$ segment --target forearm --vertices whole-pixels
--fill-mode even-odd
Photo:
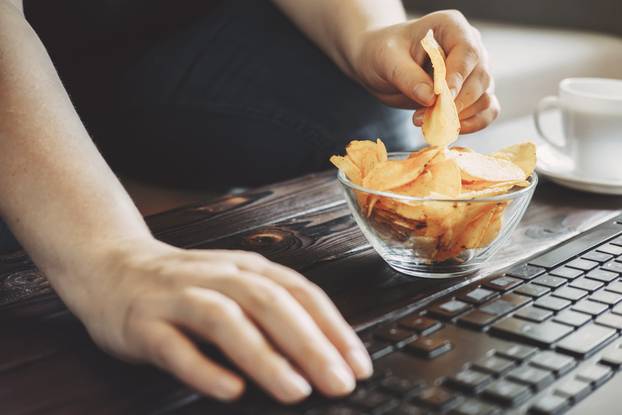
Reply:
[[[73,107],[41,42],[24,19],[19,9],[4,1],[0,1],[0,215],[8,224],[40,268],[53,279],[52,283],[59,288],[58,278],[69,279],[77,274],[76,269],[92,259],[93,252],[122,239],[150,235],[145,224],[131,200],[94,146]]]
[[[311,1],[289,0],[273,0],[284,13],[310,38],[349,76],[353,76],[354,71],[351,65],[354,55],[358,52],[359,40],[364,32],[406,21],[406,15],[400,0],[315,0]]]

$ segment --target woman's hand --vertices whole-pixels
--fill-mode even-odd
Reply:
[[[214,344],[239,368],[276,398],[284,402],[298,401],[311,393],[311,384],[328,396],[339,396],[352,392],[356,380],[368,377],[372,371],[371,361],[363,345],[323,291],[293,270],[271,262],[257,254],[239,251],[211,250],[182,250],[151,239],[121,243],[98,264],[90,264],[88,281],[75,292],[64,290],[63,297],[85,324],[94,340],[107,351],[125,360],[152,363],[169,372],[199,391],[222,400],[236,399],[244,390],[244,382],[241,377],[203,355],[191,338]]]
[[[487,52],[482,44],[479,32],[471,26],[460,12],[452,10],[432,13],[415,20],[365,32],[346,54],[353,76],[378,98],[385,103],[392,106],[411,109],[419,109],[415,114],[413,120],[416,125],[422,125],[423,107],[432,105],[435,101],[432,78],[422,69],[427,57],[419,42],[431,28],[437,40],[446,53],[447,75],[448,86],[453,93],[461,122],[461,133],[467,133],[477,131],[487,126],[498,116],[500,109],[498,101],[494,94],[494,83],[489,70]]]

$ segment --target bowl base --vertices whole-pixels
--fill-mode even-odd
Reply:
[[[459,265],[446,265],[442,264],[434,265],[417,265],[410,263],[405,264],[393,261],[386,261],[393,269],[403,274],[415,277],[431,279],[443,279],[467,276],[476,273],[481,268],[481,264],[471,264],[467,265],[463,264]]]

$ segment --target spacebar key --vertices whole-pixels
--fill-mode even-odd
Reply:
[[[531,265],[547,268],[553,268],[586,251],[596,246],[621,233],[622,233],[622,226],[612,222],[603,227],[599,226],[577,238],[527,262]]]
[[[572,327],[550,321],[538,324],[510,317],[495,324],[491,327],[490,332],[495,335],[546,347],[569,334],[573,331]]]

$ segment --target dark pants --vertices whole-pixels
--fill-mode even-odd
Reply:
[[[410,112],[387,108],[346,76],[278,11],[267,1],[250,2],[226,1],[223,6],[160,39],[127,64],[107,96],[95,97],[77,109],[106,159],[117,173],[157,184],[220,190],[235,186],[257,186],[329,168],[328,158],[331,154],[342,153],[349,139],[382,137],[390,150],[412,148],[418,145],[418,133],[409,122]],[[72,88],[71,80],[64,79],[73,96],[88,96],[89,90]],[[106,102],[106,108],[96,104]]]

